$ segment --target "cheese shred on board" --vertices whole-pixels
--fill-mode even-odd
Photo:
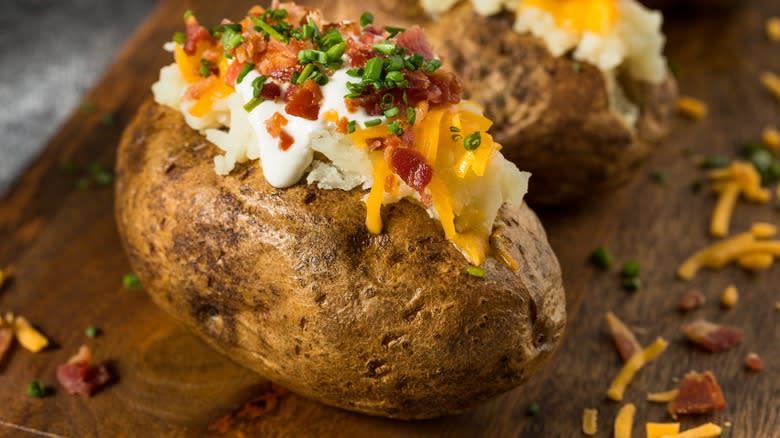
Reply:
[[[647,363],[659,356],[668,346],[668,342],[662,338],[658,338],[648,347],[642,351],[637,353],[628,360],[613,381],[610,386],[607,392],[607,396],[611,399],[617,401],[621,401],[626,388],[633,379],[636,373]]]

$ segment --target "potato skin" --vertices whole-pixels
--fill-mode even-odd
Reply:
[[[443,236],[440,226],[419,207],[405,201],[383,208],[384,233],[372,236],[365,228],[365,210],[360,191],[327,191],[303,184],[281,190],[267,185],[257,162],[239,166],[229,177],[218,177],[211,166],[217,148],[187,126],[178,112],[148,101],[123,134],[118,154],[116,192],[116,216],[120,235],[134,269],[154,301],[221,352],[300,395],[334,406],[363,413],[406,419],[422,419],[460,412],[521,384],[550,358],[560,339],[567,318],[560,268],[538,220],[528,207],[502,209],[497,241],[521,264],[517,274],[490,256],[486,261],[486,279],[472,278],[463,271],[467,261]]]

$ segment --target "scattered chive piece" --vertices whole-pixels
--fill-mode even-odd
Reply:
[[[627,291],[633,292],[637,290],[641,287],[641,280],[637,277],[632,277],[628,278],[623,278],[621,282],[623,289]]]
[[[211,75],[211,66],[209,62],[204,59],[201,59],[199,65],[199,74],[203,77],[207,77]]]
[[[327,58],[328,62],[335,62],[340,60],[346,51],[347,45],[345,42],[341,42],[332,46],[326,53]]]
[[[128,273],[123,276],[123,284],[125,288],[130,289],[140,289],[142,286],[140,281],[137,276],[133,273]]]
[[[531,402],[527,407],[526,411],[526,415],[529,416],[535,416],[540,411],[540,407],[538,403],[536,402]]]
[[[101,121],[104,125],[109,126],[113,126],[115,122],[115,114],[112,112],[107,112],[103,114]]]
[[[667,181],[667,177],[665,172],[661,169],[657,169],[653,171],[651,175],[654,181],[655,182],[660,185],[666,185]]]
[[[285,36],[281,34],[275,29],[270,25],[261,19],[257,17],[252,17],[252,20],[256,27],[256,30],[265,32],[267,34],[272,38],[276,40],[285,43],[289,42]]]
[[[441,67],[442,64],[440,60],[434,59],[430,59],[432,60],[427,61],[423,64],[422,69],[426,72],[433,72],[437,70]]]
[[[405,30],[404,28],[388,26],[385,26],[384,30],[389,33],[389,38],[395,37],[398,34],[404,31]]]
[[[347,132],[350,134],[355,132],[356,131],[357,123],[356,121],[352,120],[347,123]]]
[[[699,193],[702,189],[703,188],[703,184],[702,180],[697,180],[691,183],[691,190],[695,193]]]
[[[581,63],[577,62],[575,62],[572,64],[572,68],[574,72],[579,73],[583,70]]]
[[[374,57],[367,62],[364,68],[363,81],[377,81],[381,75],[384,62],[382,58]]]
[[[110,185],[113,181],[113,173],[104,170],[100,172],[93,175],[95,182],[99,185],[103,186]]]
[[[236,83],[240,84],[243,80],[247,74],[255,68],[255,65],[251,63],[246,63],[242,68],[239,73],[236,80]]]
[[[396,45],[388,43],[381,43],[379,44],[375,44],[372,46],[373,50],[383,54],[386,55],[390,55],[394,53],[396,49]]]
[[[314,64],[309,64],[303,69],[295,82],[298,86],[302,84],[311,76],[314,71],[315,67]]]
[[[251,100],[246,103],[243,107],[246,112],[250,112],[263,102],[263,99],[257,98],[252,98]]]
[[[78,180],[76,185],[77,189],[83,191],[89,188],[90,184],[90,180],[85,177],[83,177]]]
[[[364,73],[363,69],[359,68],[354,68],[347,70],[346,74],[352,77],[360,78],[362,77]]]
[[[27,390],[27,395],[34,398],[42,398],[46,396],[47,390],[45,386],[39,380],[34,380],[28,385]]]
[[[188,10],[185,11],[183,15],[183,18],[186,19],[192,16],[193,16],[193,11],[188,9]]]
[[[471,266],[470,264],[466,266],[466,272],[470,275],[474,277],[480,278],[484,278],[486,274],[486,273],[484,268],[472,265]]]
[[[591,263],[592,263],[599,268],[605,271],[610,269],[612,265],[612,258],[610,253],[608,249],[604,246],[600,246],[591,254],[590,259]]]
[[[406,111],[406,115],[407,121],[411,127],[414,125],[416,121],[416,112],[413,108],[409,107],[408,107]]]
[[[179,31],[174,33],[172,37],[172,41],[180,45],[184,44],[186,40],[186,36],[184,32]]]
[[[640,265],[638,261],[634,260],[630,260],[625,262],[621,271],[621,276],[626,277],[635,277],[639,276],[640,270]]]
[[[372,119],[365,122],[364,123],[365,126],[368,127],[372,127],[380,125],[382,122],[382,120],[378,118],[374,119]]]
[[[720,156],[711,156],[709,157],[705,157],[700,164],[701,169],[714,169],[726,167],[730,164],[730,159]]]
[[[668,65],[669,69],[673,75],[673,76],[678,77],[679,77],[682,72],[682,68],[680,64],[672,60],[668,60]]]
[[[81,102],[79,105],[79,111],[86,114],[90,114],[94,112],[95,112],[96,108],[95,104],[85,101],[86,102]]]
[[[72,161],[68,160],[69,161],[66,161],[61,164],[61,168],[63,172],[70,175],[74,175],[79,172],[80,168],[79,165]]]
[[[399,113],[399,111],[398,107],[393,107],[384,111],[384,116],[388,118],[396,117]]]
[[[388,131],[392,134],[399,136],[403,135],[404,131],[400,124],[400,122],[396,120],[392,122],[387,125]]]
[[[481,135],[479,131],[476,131],[464,139],[464,148],[469,151],[474,151],[480,146],[481,142]]]
[[[97,337],[100,333],[99,329],[93,326],[89,326],[85,331],[86,336],[93,339]]]
[[[360,22],[360,27],[365,27],[373,23],[374,20],[374,16],[369,12],[365,12],[361,15],[359,23]]]
[[[461,132],[461,129],[458,127],[454,126],[450,126],[449,129],[450,132],[457,133]]]
[[[267,77],[262,75],[257,77],[253,80],[251,84],[253,89],[253,98],[259,98],[261,94],[264,87],[265,82],[267,81]]]

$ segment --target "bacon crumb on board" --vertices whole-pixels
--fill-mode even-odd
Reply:
[[[691,290],[683,295],[678,305],[679,311],[686,312],[694,310],[700,307],[706,303],[706,298],[700,291],[696,290]]]
[[[618,318],[611,312],[607,312],[606,317],[607,324],[618,352],[623,360],[625,362],[629,360],[633,355],[642,350],[641,344],[637,340],[633,332]]]
[[[71,394],[80,394],[88,396],[92,395],[109,381],[111,377],[105,366],[91,366],[92,358],[92,351],[86,346],[81,346],[77,354],[71,357],[66,364],[60,365],[57,369],[57,378],[61,385]]]
[[[719,325],[702,319],[683,325],[681,330],[690,340],[703,348],[711,352],[720,352],[731,348],[741,343],[744,336],[743,330],[737,328]]]
[[[764,366],[763,361],[757,353],[752,352],[747,355],[745,361],[745,365],[749,370],[757,372],[763,370]]]
[[[672,417],[676,419],[678,415],[693,414],[700,414],[709,413],[724,408],[726,403],[721,390],[713,373],[709,371],[703,373],[689,372],[679,384],[678,393],[674,400],[668,406],[668,411]]]
[[[271,384],[270,388],[265,392],[250,399],[239,408],[223,415],[213,422],[208,427],[208,431],[213,433],[224,434],[230,431],[236,420],[243,419],[251,421],[276,409],[281,399],[290,393],[287,389],[277,385]]]

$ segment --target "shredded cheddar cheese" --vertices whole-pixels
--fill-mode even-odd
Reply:
[[[769,92],[779,100],[780,100],[780,78],[775,74],[771,72],[765,72],[761,74],[761,82]]]
[[[689,118],[696,120],[700,120],[707,116],[708,108],[704,102],[698,99],[688,96],[682,96],[677,99],[676,106],[679,113]]]
[[[763,240],[774,236],[777,228],[770,224],[756,223],[752,228],[750,232],[742,233],[714,244],[697,252],[682,263],[678,270],[678,275],[681,279],[688,280],[692,279],[701,267],[706,267],[715,269],[720,268],[733,261],[738,261],[741,257],[743,266],[764,269],[768,257],[780,257],[780,241],[776,240],[771,241]],[[762,256],[747,257],[758,253]]]
[[[739,298],[738,290],[735,285],[730,285],[724,290],[721,296],[721,305],[725,308],[731,308],[735,306]]]
[[[679,433],[680,427],[680,423],[659,423],[648,422],[646,425],[646,434],[647,438],[660,438],[664,436],[674,435]]]
[[[548,13],[554,17],[557,24],[563,28],[579,32],[590,32],[598,34],[606,34],[614,25],[620,14],[614,0],[523,0],[522,7],[535,7]]]
[[[689,429],[681,433],[674,434],[670,435],[663,435],[662,438],[712,438],[720,436],[722,432],[722,428],[712,423],[708,423],[701,426],[691,429]]]
[[[628,403],[619,410],[616,416],[614,427],[614,438],[631,438],[632,434],[634,416],[636,412],[636,408],[634,404]]]
[[[16,316],[13,320],[14,333],[17,340],[24,348],[34,353],[37,353],[49,345],[48,339],[33,327],[24,317]]]
[[[734,207],[740,195],[753,202],[767,203],[772,197],[769,191],[761,187],[761,177],[753,165],[747,162],[735,161],[728,168],[713,170],[708,174],[713,183],[713,189],[720,195],[711,219],[710,234],[716,237],[723,237],[727,235],[730,222]]]
[[[774,151],[777,151],[780,147],[780,131],[772,127],[766,127],[762,132],[762,140],[763,144]]]
[[[770,17],[766,22],[766,34],[770,41],[776,42],[780,41],[780,17]]]
[[[587,408],[583,410],[582,425],[582,430],[585,435],[591,436],[595,436],[598,431],[598,427],[597,423],[598,411],[595,409]]]
[[[649,393],[647,397],[647,401],[657,403],[666,403],[670,402],[675,399],[680,390],[674,389],[675,390],[664,391],[666,392]]]
[[[661,338],[658,338],[648,347],[632,356],[626,363],[612,382],[607,392],[607,396],[614,401],[621,401],[626,388],[633,379],[636,373],[647,363],[659,356],[668,346],[668,342]]]

